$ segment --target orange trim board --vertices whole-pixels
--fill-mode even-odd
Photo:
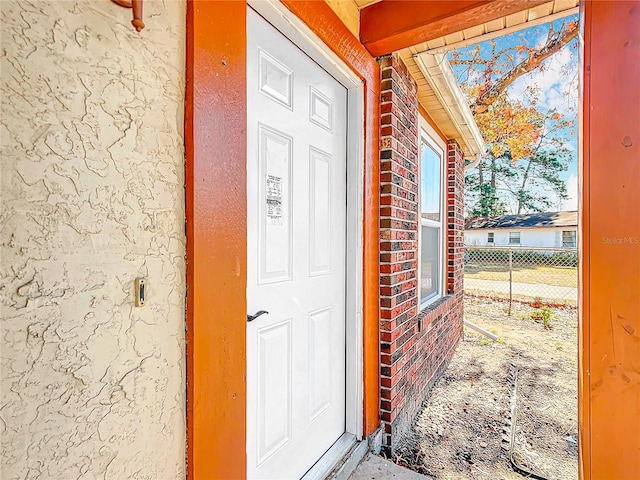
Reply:
[[[582,208],[580,229],[583,249],[581,261],[581,313],[580,418],[581,459],[583,467],[581,473],[583,479],[638,480],[640,473],[640,311],[637,304],[640,296],[640,191],[637,187],[640,177],[640,92],[637,83],[640,71],[640,12],[637,2],[608,2],[588,0],[582,3],[584,51],[584,90],[582,106],[581,204]]]
[[[185,113],[186,167],[187,277],[187,411],[188,479],[233,479],[246,477],[246,385],[245,381],[246,363],[246,152],[246,5],[242,2],[225,2],[194,0],[188,2],[187,29],[187,76]]]
[[[187,11],[187,75],[185,112],[187,253],[187,475],[189,480],[212,479],[238,479],[246,477],[246,199],[246,2],[189,0]],[[363,265],[364,393],[364,433],[369,436],[379,425],[378,231],[379,219],[379,67],[375,60],[351,33],[325,2],[284,0],[283,4],[325,42],[364,82],[365,104]]]
[[[588,257],[587,253],[590,248],[590,240],[587,234],[589,230],[589,192],[585,187],[590,181],[589,163],[584,160],[589,157],[589,145],[585,138],[589,131],[589,109],[590,97],[589,93],[591,53],[591,9],[586,9],[586,2],[582,2],[580,6],[580,29],[581,33],[579,37],[581,45],[580,54],[580,77],[579,132],[579,160],[578,164],[580,185],[579,208],[579,278],[578,359],[578,406],[579,480],[591,480],[591,463],[590,452],[591,448],[590,433],[591,427],[589,419],[589,349],[590,341],[588,323],[589,289],[585,287],[589,282],[590,275]]]
[[[472,27],[548,2],[548,0],[509,0],[431,0],[427,1],[405,0],[380,0],[360,10],[360,37],[368,50],[375,56],[380,56]]]

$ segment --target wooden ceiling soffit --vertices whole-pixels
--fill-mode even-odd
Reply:
[[[383,0],[360,10],[360,39],[372,56],[380,56],[469,28],[549,2],[549,0],[426,0],[422,1],[410,0]]]

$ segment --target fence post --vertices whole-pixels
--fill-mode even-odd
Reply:
[[[512,310],[512,249],[509,249],[509,310],[508,315],[511,316]]]

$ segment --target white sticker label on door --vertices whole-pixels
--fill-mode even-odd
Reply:
[[[268,225],[282,225],[282,179],[283,178],[271,175],[267,175],[266,180],[266,220]]]

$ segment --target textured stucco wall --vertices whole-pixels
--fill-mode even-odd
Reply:
[[[1,0],[1,203],[0,214],[1,400],[0,405],[1,479],[172,479],[184,477],[185,409],[184,295],[185,289],[184,181],[183,116],[185,43],[185,0],[144,0],[145,31],[138,33],[130,26],[131,12],[105,0],[51,1]],[[137,276],[147,277],[148,295],[146,307],[134,308],[133,285]]]

